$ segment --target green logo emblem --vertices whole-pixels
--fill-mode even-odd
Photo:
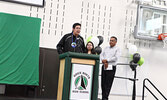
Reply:
[[[88,79],[84,76],[80,75],[82,76],[78,76],[75,80],[75,85],[76,89],[80,90],[84,90],[85,88],[85,91],[88,84]]]

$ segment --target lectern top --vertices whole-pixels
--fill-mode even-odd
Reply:
[[[79,58],[84,59],[88,59],[99,60],[99,55],[88,54],[84,53],[79,53],[71,52],[67,52],[62,54],[58,57],[61,59],[65,58],[66,57]]]

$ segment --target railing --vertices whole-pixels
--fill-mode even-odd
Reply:
[[[167,100],[167,99],[159,90],[148,78],[145,78],[143,82],[143,87],[142,100],[144,100],[145,87],[148,91],[149,91],[156,100],[159,100],[151,90],[147,87],[145,83],[146,83],[147,80],[154,88],[155,89],[156,89],[159,94],[166,100]]]

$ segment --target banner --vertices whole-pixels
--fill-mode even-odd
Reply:
[[[39,40],[40,28],[41,20],[42,19],[23,16],[16,15],[3,13],[0,13],[0,84],[9,84],[28,85],[39,85]]]
[[[93,65],[89,65],[77,64],[73,64],[72,67],[71,81],[70,96],[69,100],[91,100],[91,94],[92,86],[93,70]]]

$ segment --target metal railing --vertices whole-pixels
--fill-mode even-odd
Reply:
[[[156,100],[159,100],[151,90],[147,87],[145,83],[146,83],[147,80],[154,88],[154,90],[155,88],[157,92],[166,100],[167,100],[167,99],[159,90],[148,78],[145,78],[143,81],[143,87],[142,100],[144,100],[145,87],[148,91],[149,91]]]

